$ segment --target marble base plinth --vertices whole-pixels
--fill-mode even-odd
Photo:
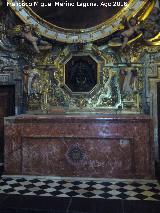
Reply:
[[[10,175],[35,175],[79,177],[115,178],[140,178],[147,179],[154,178],[153,142],[153,134],[152,121],[148,116],[138,115],[21,115],[14,117],[9,117],[5,118],[5,174]]]

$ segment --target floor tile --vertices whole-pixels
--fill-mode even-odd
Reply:
[[[158,182],[154,180],[152,181],[138,180],[131,181],[133,180],[110,180],[102,181],[98,179],[93,181],[81,180],[77,181],[73,179],[57,179],[46,177],[40,178],[36,178],[31,176],[27,177],[17,177],[5,176],[0,179],[0,194],[4,194],[31,195],[57,197],[76,197],[91,198],[112,199],[132,200],[155,200],[160,201],[160,186]]]

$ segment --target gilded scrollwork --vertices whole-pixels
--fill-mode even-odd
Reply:
[[[19,66],[18,69],[23,71],[23,76],[22,80],[24,89],[23,94],[26,98],[28,105],[28,111],[39,110],[45,112],[50,112],[55,108],[62,108],[66,111],[103,111],[107,112],[110,109],[114,111],[136,113],[141,112],[142,104],[141,97],[144,86],[144,78],[145,73],[141,67],[148,66],[156,61],[150,59],[152,55],[160,51],[159,38],[159,10],[155,9],[151,12],[155,2],[146,0],[139,3],[140,10],[137,8],[134,13],[126,14],[126,22],[131,25],[131,21],[138,21],[128,28],[121,22],[125,14],[119,14],[119,17],[102,24],[104,26],[95,26],[90,32],[88,28],[80,31],[73,32],[63,29],[62,31],[56,28],[56,35],[48,39],[47,30],[45,36],[41,25],[41,21],[36,25],[29,21],[19,22],[11,28],[7,29],[2,20],[0,26],[0,47],[2,52],[4,52],[0,59],[5,64],[11,64],[16,62],[15,66]],[[122,49],[115,45],[111,45],[111,40],[107,43],[105,39],[118,30],[121,32],[120,36],[125,36],[128,31],[137,32],[137,27],[141,29],[141,33],[131,39],[129,38],[126,43],[121,42]],[[114,21],[119,24],[108,33],[104,30]],[[46,39],[48,42],[43,45],[44,51],[41,51],[41,46],[37,43],[41,37],[41,42]],[[67,35],[65,39],[66,43],[61,43],[60,36],[62,32]],[[150,55],[150,58],[143,63],[144,55]],[[104,37],[104,41],[99,45],[97,39]],[[146,27],[150,25],[156,29],[151,31]],[[100,31],[100,37],[97,38],[93,36]],[[68,75],[73,74],[67,79],[67,69],[70,71]],[[148,13],[144,8],[144,4],[148,9]],[[81,37],[87,34],[86,39]],[[132,1],[130,5],[136,6]],[[70,85],[74,82],[78,83],[75,85]],[[137,13],[143,10],[143,14]],[[71,39],[74,34],[74,40]],[[157,23],[153,26],[154,21]],[[78,58],[77,62],[74,58]],[[54,44],[54,39],[57,40]]]
[[[107,47],[102,50],[93,44],[91,49],[83,48],[83,52],[75,51],[74,46],[68,46],[62,50],[57,52],[57,57],[52,60],[52,56],[49,52],[43,59],[39,58],[37,62],[38,78],[39,92],[39,96],[35,97],[32,94],[30,97],[29,105],[29,110],[35,110],[35,103],[39,104],[39,110],[47,112],[51,112],[53,108],[63,108],[67,111],[86,111],[117,110],[121,109],[121,112],[125,111],[136,112],[141,112],[141,94],[143,87],[142,73],[140,69],[136,67],[132,66],[130,68],[127,64],[121,69],[121,61],[119,61],[118,56],[112,50],[107,48]],[[66,78],[65,74],[66,64],[76,56],[82,58],[87,56],[94,60],[97,65],[97,84],[88,92],[75,92],[70,90],[66,84],[65,80]],[[33,88],[37,89],[35,82],[35,86],[33,83]]]
[[[112,108],[114,105],[116,109],[118,106],[116,105],[120,105],[120,101],[119,100],[120,96],[117,79],[118,73],[116,72],[118,71],[113,68],[106,67],[103,71],[103,84],[97,95],[94,99],[95,104],[94,105],[95,108],[106,108],[104,107]]]

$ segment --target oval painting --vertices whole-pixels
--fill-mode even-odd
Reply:
[[[63,0],[39,0],[37,6],[32,6],[31,9],[38,15],[45,20],[57,26],[62,28],[75,29],[83,29],[93,27],[102,23],[112,17],[119,11],[127,4],[129,0],[116,0],[118,1],[112,0],[67,0],[69,1]],[[30,3],[35,2],[35,0],[25,0],[26,3]]]

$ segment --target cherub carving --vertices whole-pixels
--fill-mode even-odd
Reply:
[[[26,41],[32,45],[34,49],[37,53],[40,53],[40,50],[47,50],[52,49],[52,45],[48,42],[43,40],[41,36],[39,36],[36,34],[36,30],[31,26],[26,24],[21,27],[21,33],[22,43],[24,43]]]
[[[122,24],[124,25],[124,30],[120,31],[122,30],[117,31],[110,36],[110,39],[108,44],[111,46],[113,45],[114,46],[121,46],[122,51],[127,45],[128,41],[136,37],[141,33],[140,28],[138,24],[138,22],[136,18],[134,17],[132,17],[128,22],[126,17],[125,16],[122,20]]]
[[[131,40],[132,38],[137,36],[140,32],[140,28],[139,28],[137,19],[132,17],[129,21],[126,20],[127,29],[122,32],[121,31],[122,44],[122,48],[123,50],[126,46],[130,38]]]

